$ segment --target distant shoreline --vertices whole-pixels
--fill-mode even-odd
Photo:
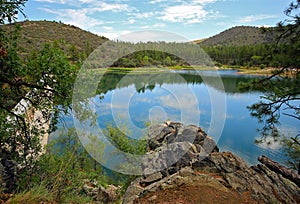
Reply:
[[[131,74],[131,72],[135,74],[141,73],[157,73],[165,71],[174,70],[172,71],[181,70],[188,70],[208,71],[229,70],[237,70],[236,74],[244,74],[256,76],[270,76],[276,73],[276,71],[280,71],[280,68],[268,67],[261,69],[258,67],[252,67],[248,68],[244,67],[234,67],[236,66],[230,67],[232,66],[224,67],[216,67],[218,66],[211,67],[189,66],[174,66],[170,67],[119,67],[99,68],[93,69],[94,71],[101,72],[116,73],[124,74],[122,73]],[[285,72],[282,74],[279,75],[281,76],[286,76],[290,77],[294,75],[293,74],[291,70],[290,72]]]

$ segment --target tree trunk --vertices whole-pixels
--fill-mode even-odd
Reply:
[[[278,163],[273,161],[269,158],[263,155],[257,159],[263,164],[269,168],[271,170],[282,175],[284,177],[290,180],[295,183],[299,188],[300,186],[300,175],[295,171],[291,169],[286,168],[286,167],[281,165]]]

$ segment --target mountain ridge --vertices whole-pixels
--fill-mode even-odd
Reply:
[[[18,22],[11,24],[7,24],[0,27],[9,33],[13,31],[16,25],[21,27],[20,32],[20,36],[17,41],[19,52],[25,55],[31,53],[34,49],[34,51],[42,49],[45,43],[52,43],[57,41],[66,42],[67,46],[63,49],[68,50],[73,46],[77,51],[82,52],[88,54],[90,53],[104,42],[108,40],[106,37],[97,35],[88,31],[82,29],[73,25],[70,25],[59,22],[42,20],[40,21],[27,21]]]
[[[17,41],[19,48],[19,52],[23,54],[28,54],[33,50],[38,50],[42,48],[43,44],[58,41],[66,42],[66,46],[64,49],[68,52],[70,52],[72,46],[80,53],[85,53],[87,57],[96,48],[109,39],[103,36],[99,36],[95,34],[72,25],[65,24],[60,22],[42,20],[40,21],[30,21],[26,21],[14,23],[21,26],[20,37]],[[237,46],[267,44],[272,44],[276,43],[276,28],[262,28],[251,26],[235,26],[208,38],[196,40],[192,42],[203,47],[212,46]],[[14,26],[10,24],[1,26],[4,30],[11,31],[13,30]]]
[[[275,28],[269,28],[250,26],[235,26],[221,32],[220,33],[208,38],[201,41],[198,40],[198,44],[202,46],[239,46],[250,45],[267,44],[271,44],[276,42],[275,38],[276,34]]]

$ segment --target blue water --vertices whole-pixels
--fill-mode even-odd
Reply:
[[[145,135],[146,129],[146,124],[159,123],[168,120],[181,122],[185,124],[196,124],[203,128],[209,135],[215,139],[221,151],[230,151],[235,153],[246,161],[250,165],[256,164],[258,156],[265,155],[281,163],[285,163],[286,158],[282,149],[279,143],[269,145],[265,144],[256,145],[254,141],[260,136],[256,129],[261,127],[256,118],[252,118],[247,107],[258,101],[260,97],[263,93],[257,91],[253,92],[240,92],[237,86],[240,81],[245,82],[254,77],[252,76],[238,74],[233,70],[224,70],[222,71],[173,71],[170,73],[146,74],[133,74],[135,73],[121,75],[111,74],[104,75],[97,95],[92,99],[97,115],[97,122],[100,129],[105,129],[108,124],[120,127],[126,126],[126,134],[130,137],[137,139]],[[282,116],[279,130],[286,135],[292,135],[299,131],[297,122],[290,118]],[[73,119],[71,115],[64,115],[66,126],[73,126]],[[56,133],[54,133],[51,138],[55,138]]]

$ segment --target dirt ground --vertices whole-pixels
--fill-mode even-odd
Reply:
[[[137,204],[175,204],[173,203],[180,204],[229,204],[227,203],[234,204],[254,204],[261,203],[252,199],[249,192],[244,192],[246,193],[241,194],[233,190],[224,191],[208,186],[203,185],[199,186],[186,186],[184,185],[179,187],[164,190],[153,193],[147,193],[145,196],[135,200],[134,203]]]

